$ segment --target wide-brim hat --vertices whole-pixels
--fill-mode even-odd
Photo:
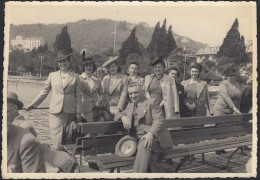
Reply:
[[[17,105],[18,106],[18,110],[19,110],[23,108],[23,104],[18,98],[17,94],[13,92],[8,92],[7,97],[7,102],[10,102]]]
[[[194,68],[198,69],[200,73],[202,70],[202,65],[196,62],[192,62],[189,66],[189,69]]]
[[[56,61],[60,61],[61,60],[66,59],[72,55],[72,53],[67,51],[68,50],[65,49],[61,50],[57,52],[57,56]]]
[[[153,66],[159,63],[160,63],[164,64],[163,59],[163,57],[161,57],[154,59],[150,64],[149,62],[149,66]]]
[[[136,139],[128,135],[127,135],[123,137],[117,142],[117,143],[115,147],[115,154],[120,157],[129,157],[135,154],[135,153],[137,149],[137,144]]]
[[[106,67],[114,62],[118,59],[118,56],[114,57],[112,57],[107,60],[102,66],[102,67]]]
[[[82,60],[81,65],[93,63],[96,61],[91,57],[85,57],[85,51],[83,51],[82,56]]]
[[[236,69],[232,67],[228,67],[224,72],[225,75],[228,76],[235,76],[237,73]]]

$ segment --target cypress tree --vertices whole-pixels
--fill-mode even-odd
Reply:
[[[160,29],[160,36],[158,44],[159,49],[158,47],[157,52],[158,57],[162,57],[160,56],[166,57],[166,52],[168,47],[167,46],[167,39],[166,24],[166,19],[164,19],[162,27]]]
[[[154,52],[157,52],[158,46],[157,42],[159,41],[160,37],[160,22],[157,22],[157,23],[154,30],[151,41],[150,42],[147,48],[148,53],[150,54],[154,54]]]
[[[173,50],[177,48],[177,46],[174,38],[172,32],[172,27],[170,24],[168,31],[166,40],[165,44],[166,42],[165,56],[168,57],[168,56]]]
[[[231,28],[228,32],[226,36],[223,41],[223,43],[220,48],[217,54],[217,57],[228,57],[230,62],[230,63],[237,64],[238,64],[243,62],[247,60],[245,58],[247,57],[246,53],[246,49],[244,43],[244,39],[243,35],[240,39],[240,34],[238,29],[239,27],[239,23],[237,18],[236,18]]]
[[[57,52],[61,50],[64,50],[65,48],[65,52],[70,53],[73,51],[71,47],[71,41],[68,31],[67,26],[66,26],[61,29],[61,33],[59,34],[57,34],[56,39],[53,45],[55,52]]]
[[[138,41],[138,40],[135,33],[136,33],[135,29],[134,27],[130,35],[123,43],[120,50],[119,51],[119,59],[120,59],[122,63],[124,63],[128,55],[136,53],[137,54],[141,56],[142,54],[141,48],[142,46]]]

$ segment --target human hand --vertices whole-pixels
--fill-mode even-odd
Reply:
[[[80,121],[82,120],[81,113],[77,113],[76,116],[77,121],[81,122]]]
[[[36,107],[33,106],[28,106],[27,108],[26,106],[26,111],[30,111]]]
[[[191,112],[193,110],[193,106],[191,104],[187,103],[186,104],[186,105]]]
[[[131,127],[131,120],[126,116],[122,116],[121,119],[122,120],[124,129],[129,130]]]
[[[241,112],[235,107],[233,107],[233,112],[234,110],[235,114],[241,114]]]
[[[196,104],[194,102],[191,106],[193,111],[194,110],[196,109]]]
[[[153,134],[150,132],[149,132],[143,136],[142,137],[140,141],[143,141],[141,140],[145,139],[144,147],[150,149],[152,148],[153,138]]]
[[[164,104],[163,100],[160,104],[160,106],[161,108]]]

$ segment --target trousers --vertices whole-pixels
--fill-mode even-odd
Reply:
[[[61,147],[62,142],[63,128],[66,123],[71,119],[74,118],[75,114],[73,113],[69,113],[59,112],[61,113],[54,114],[50,113],[49,115],[49,119],[50,131],[54,149],[59,149],[57,148]]]
[[[137,153],[136,158],[134,163],[133,172],[136,173],[145,173],[150,172],[155,173],[159,173],[161,172],[159,168],[157,163],[157,159],[160,154],[159,152],[155,152],[151,149],[148,149],[144,147],[145,139],[144,139],[138,143],[137,149]],[[159,146],[158,142],[156,143],[155,144],[153,140],[153,147],[155,146]]]

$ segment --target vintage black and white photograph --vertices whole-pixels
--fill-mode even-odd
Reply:
[[[165,177],[169,178],[182,177],[255,177],[257,166],[257,130],[256,103],[257,75],[256,2],[92,2],[12,2],[5,3],[3,100],[2,143],[2,164],[1,171],[4,178],[84,178],[131,177],[138,178]]]

